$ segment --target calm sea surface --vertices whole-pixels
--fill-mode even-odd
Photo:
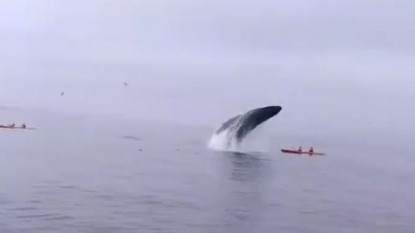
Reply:
[[[415,232],[415,162],[410,153],[400,152],[395,153],[356,148],[326,147],[327,156],[301,156],[282,154],[277,150],[285,145],[295,145],[295,139],[275,139],[275,149],[267,153],[253,153],[239,154],[210,151],[206,146],[211,132],[205,129],[179,126],[137,123],[129,123],[121,127],[94,124],[91,128],[79,118],[51,123],[46,120],[38,122],[38,129],[32,131],[0,130],[0,233],[40,232],[67,233],[89,232],[102,233],[108,232],[121,233],[127,232],[228,233],[255,232],[259,233],[282,232],[292,233],[309,232],[324,233]]]

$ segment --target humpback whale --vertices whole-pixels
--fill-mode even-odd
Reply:
[[[267,106],[265,107],[257,108],[249,111],[243,114],[240,114],[231,118],[225,122],[219,127],[214,134],[214,136],[217,135],[226,134],[226,144],[229,146],[234,140],[237,144],[241,143],[244,138],[258,126],[279,113],[283,108],[279,106]]]

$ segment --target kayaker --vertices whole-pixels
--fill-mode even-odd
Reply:
[[[314,150],[312,146],[309,150],[310,155],[311,154],[314,153]]]
[[[314,154],[314,151],[312,146],[309,150],[308,154],[311,156]]]
[[[302,151],[302,147],[300,146],[298,150],[301,154]]]
[[[26,128],[26,125],[23,123],[21,127],[24,129]]]

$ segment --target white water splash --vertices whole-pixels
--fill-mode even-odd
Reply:
[[[213,150],[222,151],[236,151],[234,152],[240,151],[239,145],[236,140],[229,131],[230,130],[226,130],[218,134],[213,134],[209,142],[208,147]]]
[[[264,152],[268,151],[269,143],[268,139],[261,133],[262,129],[259,129],[247,136],[243,141],[238,143],[235,137],[235,134],[232,129],[227,129],[229,130],[225,130],[219,134],[214,133],[211,137],[208,144],[208,148],[218,151],[239,152]]]

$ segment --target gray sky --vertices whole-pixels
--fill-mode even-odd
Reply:
[[[256,1],[186,0],[119,1],[95,0],[84,1],[78,0],[64,1],[0,0],[0,105],[61,109],[72,111],[89,111],[176,121],[184,121],[207,124],[218,123],[241,111],[268,104],[282,104],[281,122],[299,130],[304,126],[323,127],[378,127],[386,125],[405,130],[415,115],[412,102],[415,71],[415,14],[415,2],[410,0],[314,0],[260,0]],[[124,80],[131,84],[127,89],[123,85]],[[67,92],[63,98],[58,95],[62,91]]]

